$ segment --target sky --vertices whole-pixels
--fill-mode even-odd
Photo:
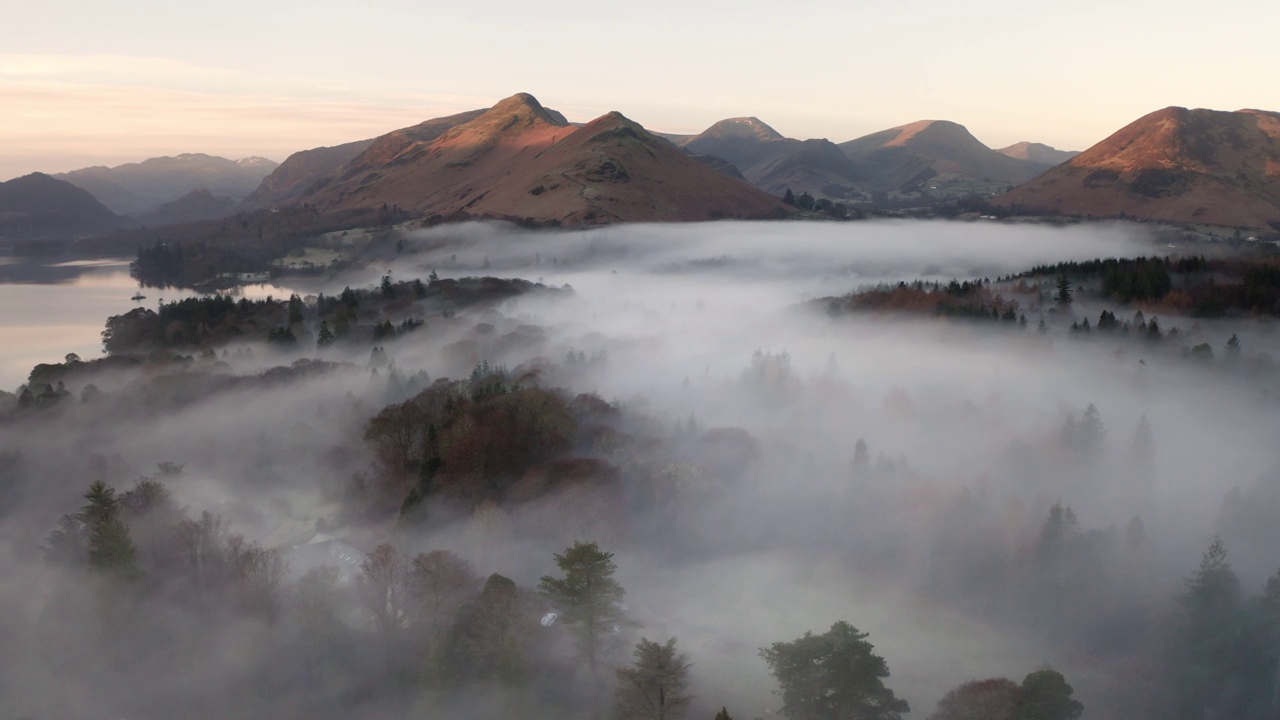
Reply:
[[[693,134],[726,117],[754,115],[792,138],[824,137],[839,142],[924,118],[958,121],[992,148],[1030,139],[1064,149],[1084,149],[1146,113],[1171,105],[1231,110],[1251,107],[1280,111],[1280,87],[1271,76],[1280,54],[1261,29],[1280,25],[1280,3],[1264,0],[1138,2],[1130,0],[1037,3],[996,0],[847,3],[735,1],[608,3],[567,0],[539,4],[501,0],[480,4],[384,0],[355,3],[326,0],[225,0],[215,3],[170,3],[141,0],[50,0],[7,4],[0,28],[0,179],[199,151],[235,158],[258,155],[280,161],[294,151],[366,138],[433,117],[481,107],[523,91],[579,122],[615,109],[655,131]]]

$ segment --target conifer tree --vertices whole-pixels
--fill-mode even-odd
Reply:
[[[613,576],[617,569],[612,554],[601,550],[596,542],[576,542],[562,554],[555,554],[556,565],[562,573],[561,577],[545,576],[540,579],[539,592],[558,608],[564,623],[573,628],[578,636],[581,650],[587,660],[592,678],[596,677],[597,663],[606,639],[619,627],[627,622],[620,606],[626,592]]]

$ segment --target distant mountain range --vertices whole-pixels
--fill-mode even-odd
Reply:
[[[91,167],[52,176],[87,190],[108,208],[118,215],[141,215],[174,201],[195,190],[205,190],[216,196],[231,198],[238,202],[254,191],[278,164],[259,156],[235,160],[203,154],[183,154],[173,157],[161,157],[114,167]]]
[[[1168,108],[1143,117],[1081,154],[1027,141],[994,151],[957,123],[926,119],[842,143],[786,138],[757,117],[726,118],[696,135],[653,134],[617,112],[577,125],[523,92],[490,107],[430,120],[371,139],[296,152],[279,165],[259,157],[235,161],[195,153],[108,168],[88,168],[53,177],[37,174],[0,184],[0,239],[76,236],[140,225],[150,226],[218,218],[242,211],[307,205],[327,214],[389,207],[411,216],[449,220],[492,216],[540,225],[780,217],[795,211],[779,201],[788,192],[848,203],[900,207],[976,195],[1013,214],[1135,218],[1280,231],[1280,114],[1257,110],[1230,112]]]
[[[1144,116],[1089,149],[995,200],[1010,211],[1022,214],[1058,214],[1082,217],[1127,217],[1258,229],[1280,233],[1280,113],[1252,110],[1232,112],[1171,107]]]

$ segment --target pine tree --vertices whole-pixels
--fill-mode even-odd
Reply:
[[[626,590],[612,577],[617,570],[612,554],[601,550],[597,543],[576,542],[562,554],[555,554],[555,561],[563,577],[543,576],[540,581],[539,592],[559,609],[564,623],[573,628],[578,636],[582,653],[586,657],[593,681],[596,677],[598,658],[609,635],[626,622],[621,606]]]
[[[1226,546],[1216,535],[1202,557],[1199,568],[1186,581],[1186,590],[1180,598],[1179,634],[1175,660],[1179,716],[1187,718],[1234,716],[1227,705],[1231,699],[1227,691],[1231,684],[1231,673],[1241,649],[1243,609],[1240,583],[1229,562]]]
[[[714,720],[733,720],[724,706],[715,716]]]
[[[326,321],[322,321],[319,329],[317,341],[318,347],[325,347],[333,343],[335,338]]]
[[[1068,277],[1064,274],[1058,276],[1056,285],[1057,291],[1055,298],[1058,304],[1064,306],[1071,304],[1073,301],[1073,296],[1071,283]]]
[[[1225,348],[1225,355],[1228,360],[1237,360],[1241,355],[1241,345],[1238,337],[1234,332],[1227,342]]]
[[[115,517],[110,517],[96,524],[91,531],[88,545],[90,565],[97,569],[127,578],[134,577],[138,573],[136,548],[131,538],[128,527],[124,522]]]

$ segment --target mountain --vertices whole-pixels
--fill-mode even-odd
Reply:
[[[838,145],[825,139],[812,139],[801,141],[790,141],[787,152],[750,168],[745,174],[753,185],[773,195],[783,195],[789,188],[795,193],[807,192],[815,196],[837,199],[853,198],[860,195],[859,189],[866,185],[868,178],[843,152]]]
[[[197,189],[204,189],[215,195],[240,200],[250,194],[276,167],[276,163],[264,158],[247,158],[237,161],[204,154],[183,154],[178,156],[153,158],[139,163],[130,163],[111,168],[101,166],[86,168],[54,176],[87,190],[116,214],[133,215],[147,212]]]
[[[1044,166],[1048,168],[1063,163],[1078,155],[1079,151],[1062,151],[1041,143],[1023,141],[1004,148],[998,149],[997,152],[1012,158]]]
[[[962,125],[947,121],[925,120],[875,133],[841,144],[841,148],[867,177],[873,189],[894,192],[914,192],[926,189],[951,188],[958,192],[982,191],[984,186],[1014,185],[1029,180],[1042,170],[1041,166],[996,152],[977,140]]]
[[[223,218],[235,213],[239,203],[232,198],[215,196],[206,189],[198,189],[146,213],[136,216],[137,223],[148,226],[157,226],[169,224],[186,223]]]
[[[533,96],[524,93],[505,99],[486,111],[433,121],[382,136],[309,192],[293,200],[327,211],[395,206],[418,215],[451,218],[488,216],[539,222],[576,224],[639,221],[682,221],[726,217],[776,217],[788,211],[779,201],[704,164],[616,112],[581,126],[570,125],[560,113],[544,108]]]
[[[313,185],[330,177],[343,165],[361,153],[373,143],[373,138],[330,147],[323,147],[295,152],[262,179],[261,183],[243,201],[243,205],[250,209],[263,208],[295,198],[312,189]]]
[[[1067,162],[997,198],[995,202],[1019,213],[1106,217],[1127,217],[1280,231],[1280,113],[1257,110],[1223,111],[1169,107],[1142,117]]]
[[[88,235],[115,229],[125,224],[124,219],[117,216],[84,189],[42,173],[35,173],[0,183],[0,240],[62,239]]]
[[[803,192],[833,198],[853,197],[866,179],[836,145],[826,140],[798,140],[785,137],[756,117],[723,119],[684,143],[685,148],[700,155],[718,157],[733,163],[750,183],[772,195],[781,196],[789,189],[798,194]]]

